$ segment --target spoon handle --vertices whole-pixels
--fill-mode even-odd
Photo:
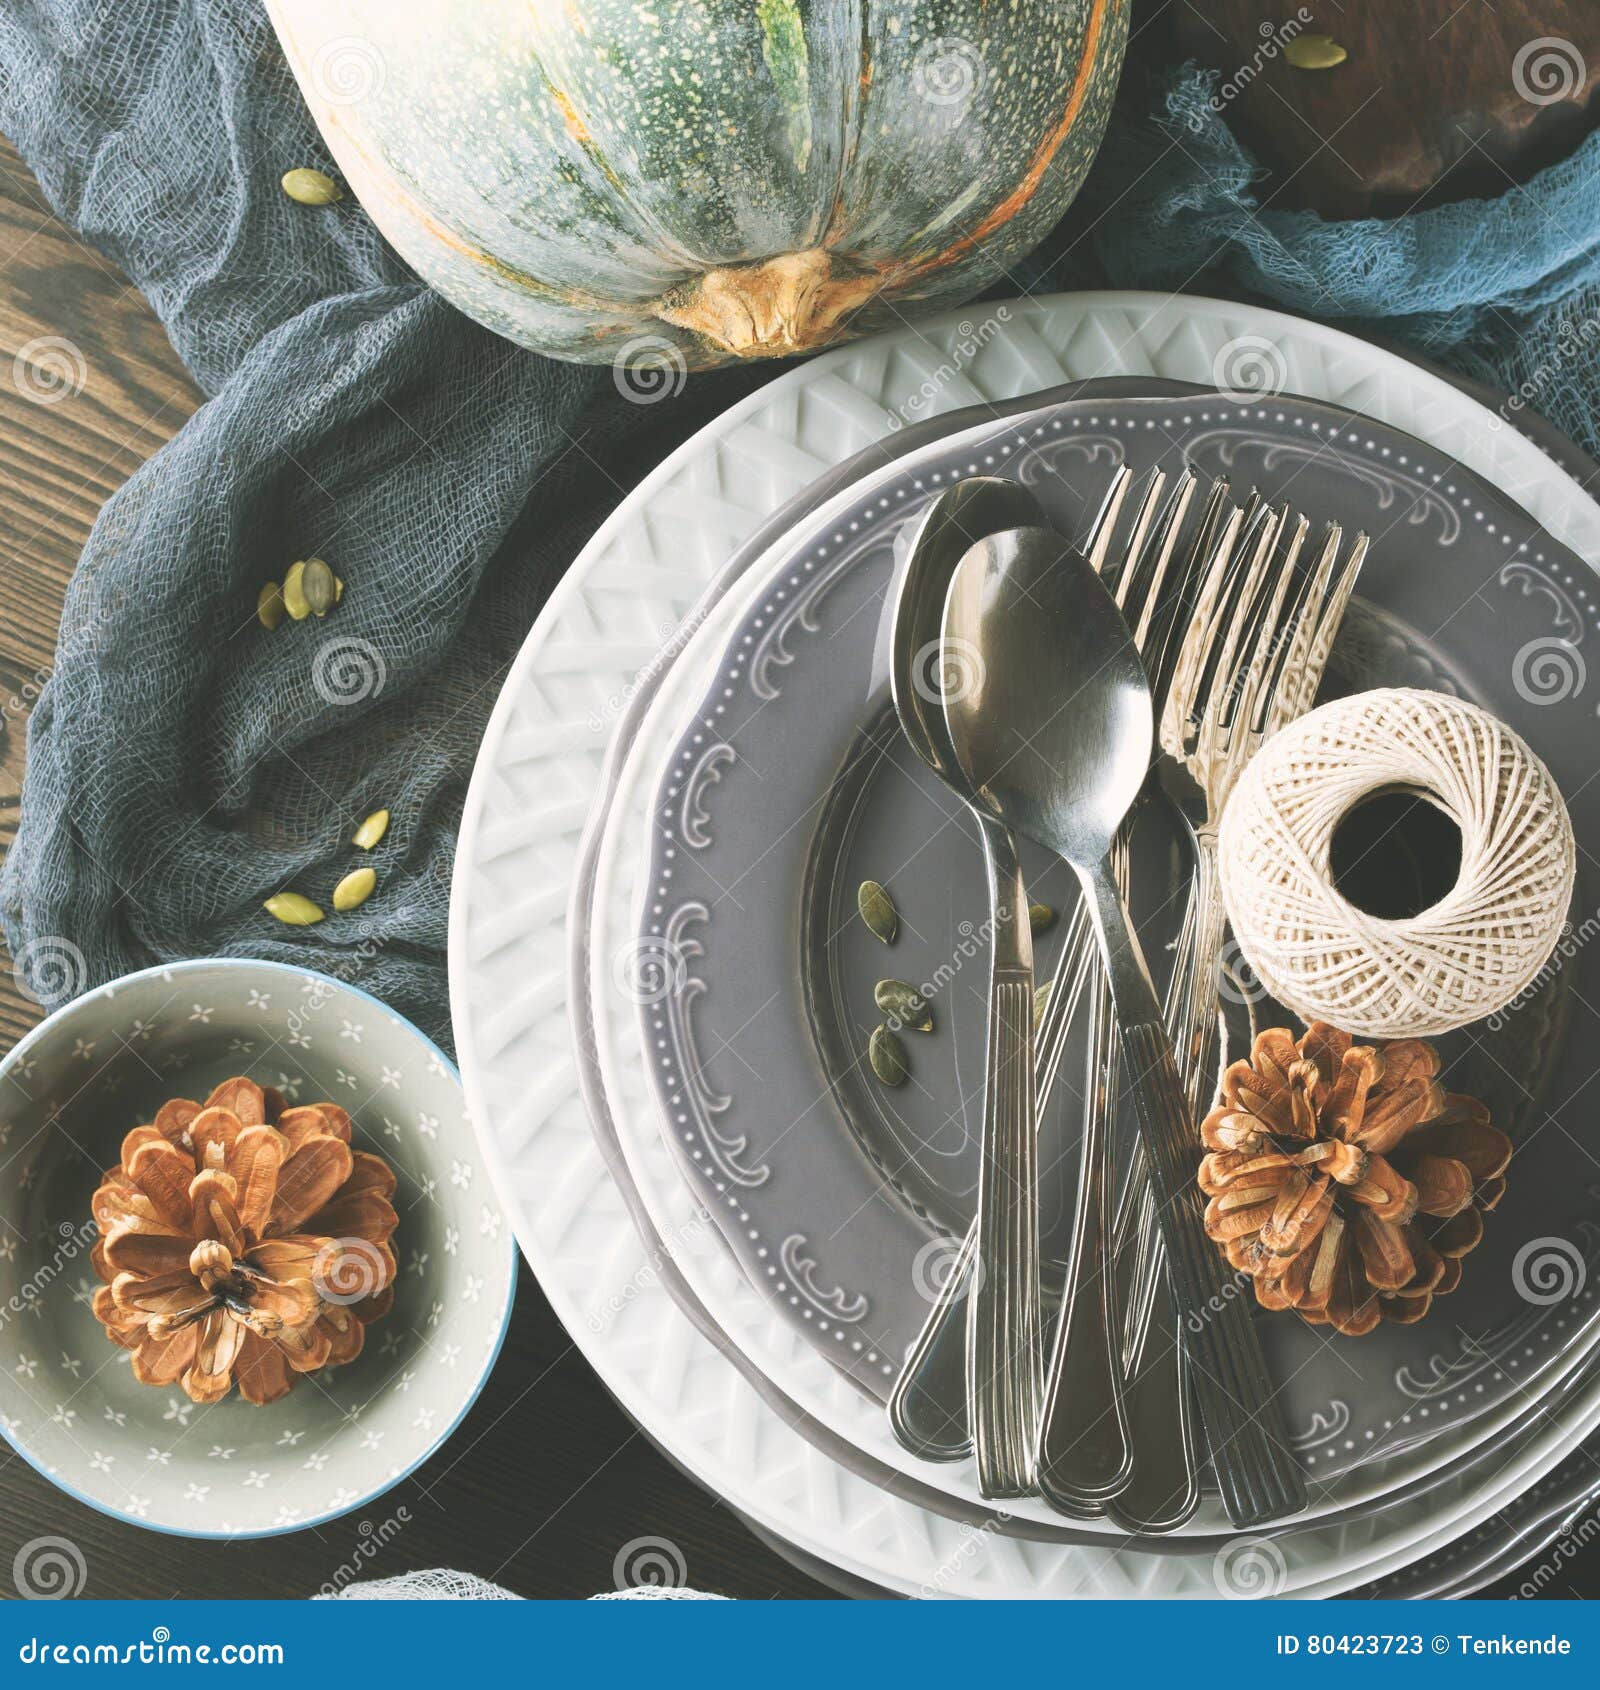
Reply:
[[[1117,1011],[1124,1065],[1155,1187],[1157,1216],[1167,1255],[1173,1292],[1191,1363],[1191,1378],[1225,1509],[1236,1527],[1259,1525],[1302,1510],[1306,1502],[1305,1484],[1254,1328],[1250,1304],[1237,1277],[1204,1233],[1204,1199],[1196,1180],[1199,1143],[1149,973],[1116,887],[1109,859],[1079,869]]]
[[[978,1197],[976,1276],[968,1301],[967,1384],[980,1491],[987,1499],[1026,1495],[1033,1489],[1033,1452],[1042,1386],[1042,1321],[1032,1025],[1033,975],[1027,896],[1011,830],[989,816],[980,817],[989,876],[992,935],[987,1058]]]
[[[891,1430],[901,1445],[923,1459],[941,1461],[963,1460],[972,1453],[966,1374],[966,1302],[977,1248],[977,1221],[975,1217],[937,1292],[934,1304],[909,1354],[888,1402]],[[1067,1048],[1069,1030],[1089,978],[1089,964],[1098,954],[1084,902],[1077,902],[1067,926],[1055,982],[1034,1039],[1036,1083],[1036,1119],[1042,1119]]]
[[[1128,1532],[1141,1535],[1173,1532],[1194,1515],[1200,1503],[1196,1419],[1192,1401],[1191,1379],[1163,1257],[1157,1256],[1154,1288],[1137,1351],[1126,1357],[1127,1381],[1124,1398],[1132,1460],[1126,1484],[1106,1505],[1107,1518]],[[1141,1154],[1139,1179],[1148,1204],[1150,1188],[1143,1172],[1144,1159]]]
[[[1038,1449],[1038,1480],[1042,1494],[1058,1512],[1088,1519],[1104,1514],[1106,1501],[1126,1484],[1130,1462],[1112,1264],[1109,1251],[1111,1186],[1107,1164],[1111,1097],[1116,1086],[1116,1025],[1102,970],[1096,966],[1089,996],[1088,1068],[1072,1238],[1045,1392]]]

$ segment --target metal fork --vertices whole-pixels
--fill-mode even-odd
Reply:
[[[1289,596],[1291,576],[1308,527],[1304,517],[1288,528],[1283,513],[1261,513],[1255,548],[1246,542],[1232,583],[1224,583],[1203,632],[1179,661],[1180,676],[1188,663],[1201,670],[1195,686],[1175,682],[1161,726],[1158,771],[1162,786],[1187,834],[1194,857],[1194,918],[1187,948],[1188,960],[1178,1035],[1179,1057],[1196,1089],[1191,1099],[1201,1114],[1215,1076],[1212,1053],[1216,1032],[1217,963],[1222,951],[1225,921],[1217,863],[1218,832],[1224,807],[1247,763],[1270,735],[1306,711],[1319,688],[1328,656],[1368,549],[1368,536],[1359,533],[1341,564],[1342,529],[1328,524],[1315,562]],[[1284,539],[1284,553],[1274,560],[1272,542]]]
[[[1217,833],[1222,810],[1243,768],[1266,738],[1308,710],[1319,688],[1330,651],[1368,548],[1367,535],[1359,534],[1342,566],[1337,562],[1343,534],[1336,523],[1326,529],[1317,560],[1304,579],[1278,632],[1272,628],[1282,597],[1264,614],[1256,607],[1260,625],[1247,662],[1228,676],[1217,673],[1205,699],[1168,711],[1161,725],[1162,781],[1188,834],[1195,857],[1194,924],[1184,951],[1190,964],[1198,957],[1204,966],[1185,968],[1178,1044],[1180,1061],[1193,1077],[1197,1109],[1209,1100],[1204,1087],[1214,1078],[1211,1049],[1216,1027],[1215,962],[1221,951],[1225,920],[1216,863]],[[1250,582],[1227,602],[1213,607],[1205,630],[1194,643],[1201,648],[1249,591]],[[1302,521],[1289,541],[1297,550],[1305,535]]]
[[[1361,534],[1340,566],[1341,529],[1330,524],[1313,567],[1293,582],[1308,524],[1281,511],[1251,511],[1228,575],[1207,582],[1210,598],[1199,607],[1161,725],[1158,770],[1162,786],[1190,838],[1194,868],[1190,907],[1169,997],[1179,1065],[1196,1119],[1203,1114],[1216,1080],[1212,1051],[1216,1028],[1218,973],[1225,924],[1216,861],[1217,831],[1224,805],[1249,759],[1269,735],[1310,707],[1368,546]],[[1133,1260],[1122,1302],[1127,1314],[1124,1354],[1128,1369],[1169,1399],[1185,1390],[1175,1334],[1163,1324],[1170,1299],[1161,1294],[1162,1260],[1158,1233],[1136,1148],[1117,1223],[1119,1258]],[[1129,1530],[1171,1529],[1198,1501],[1193,1434],[1184,1408],[1185,1436],[1134,1440],[1134,1471],[1107,1511]]]

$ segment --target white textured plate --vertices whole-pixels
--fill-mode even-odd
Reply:
[[[1532,444],[1438,378],[1337,331],[1248,307],[1156,295],[1082,294],[970,311],[818,358],[751,396],[669,458],[614,514],[560,583],[513,668],[487,732],[465,811],[456,864],[450,950],[454,1022],[472,1116],[520,1242],[553,1305],[612,1391],[652,1436],[700,1480],[783,1539],[889,1589],[957,1589],[974,1594],[1158,1594],[1211,1587],[1182,1555],[1083,1562],[1083,1549],[1027,1544],[939,1519],[846,1473],[794,1431],[673,1304],[589,1133],[566,1016],[566,898],[612,731],[644,669],[734,549],[775,510],[833,465],[910,420],[1080,379],[1141,374],[1210,385],[1226,373],[1240,346],[1264,350],[1286,388],[1355,408],[1416,434],[1489,477],[1581,555],[1600,556],[1600,510]]]

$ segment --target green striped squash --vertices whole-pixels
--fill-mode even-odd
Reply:
[[[636,346],[671,344],[673,358],[692,368],[810,350],[965,300],[995,282],[1059,220],[1085,175],[1104,128],[1127,36],[1127,0],[267,0],[281,40],[337,164],[384,234],[433,286],[491,328],[537,350],[572,361],[613,362]]]

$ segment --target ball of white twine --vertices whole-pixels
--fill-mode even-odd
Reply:
[[[1226,906],[1240,949],[1272,996],[1306,1020],[1321,1018],[1363,1038],[1434,1037],[1499,1011],[1527,986],[1550,956],[1568,911],[1575,877],[1575,845],[1567,809],[1548,770],[1522,739],[1485,711],[1456,697],[1409,689],[1379,689],[1328,703],[1273,736],[1248,765],[1224,813],[1218,858]],[[1365,797],[1393,788],[1412,789],[1436,804],[1458,825],[1463,842],[1456,885],[1429,909],[1402,920],[1379,919],[1354,906],[1332,884],[1331,843],[1340,821]]]

